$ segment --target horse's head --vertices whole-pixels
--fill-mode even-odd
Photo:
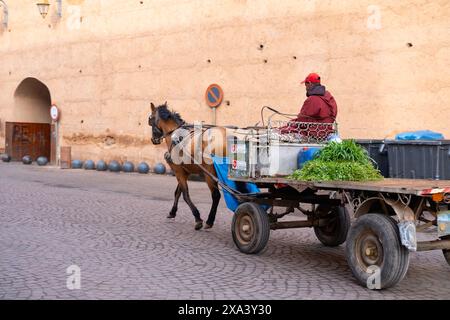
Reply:
[[[162,130],[159,126],[158,115],[158,110],[160,107],[156,108],[154,104],[152,102],[151,105],[151,113],[148,119],[148,123],[152,128],[152,136],[151,140],[153,144],[157,145],[161,144],[164,134]]]
[[[167,102],[166,103],[157,107],[151,102],[151,115],[149,116],[148,123],[152,128],[152,137],[151,139],[152,143],[156,145],[161,144],[162,141],[169,132],[173,131],[185,123],[181,118],[178,113],[172,112],[168,109]]]

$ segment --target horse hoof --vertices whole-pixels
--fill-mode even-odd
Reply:
[[[214,226],[212,225],[206,224],[204,229],[206,230],[209,229],[210,229]]]
[[[197,231],[203,228],[203,222],[197,222],[195,225],[195,230]]]
[[[176,215],[169,214],[167,217],[167,219],[175,219],[176,217]]]

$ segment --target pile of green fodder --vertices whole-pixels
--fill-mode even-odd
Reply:
[[[312,160],[305,163],[304,167],[300,170],[296,170],[289,178],[292,179],[306,181],[369,181],[382,180],[383,178],[379,171],[374,166],[368,154],[365,149],[358,145],[352,140],[346,140],[342,142],[331,142],[318,152]]]

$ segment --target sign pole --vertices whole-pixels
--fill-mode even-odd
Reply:
[[[59,121],[56,121],[55,126],[56,136],[55,141],[56,139],[56,164],[59,168],[60,164],[60,156],[59,139]]]
[[[55,156],[55,162],[58,167],[60,164],[60,160],[59,139],[59,123],[60,113],[58,107],[54,104],[53,103],[50,109],[50,115],[52,119],[52,121],[54,125],[54,135],[53,139],[52,139],[55,146],[55,150],[54,154],[52,151],[51,157]]]

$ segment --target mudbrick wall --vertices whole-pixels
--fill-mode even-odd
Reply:
[[[305,91],[299,82],[310,72],[320,72],[324,83],[336,98],[339,108],[338,121],[341,135],[346,138],[385,138],[404,130],[429,129],[441,132],[450,138],[450,1],[400,0],[345,0],[124,0],[120,1],[92,0],[63,0],[62,18],[58,18],[56,1],[51,1],[50,12],[44,21],[32,0],[5,0],[9,8],[9,21],[7,29],[0,27],[0,150],[4,145],[4,123],[13,117],[14,109],[20,106],[14,98],[14,92],[23,79],[30,77],[38,79],[48,87],[52,100],[61,110],[59,145],[71,145],[73,157],[84,159],[112,159],[155,162],[161,160],[164,148],[152,146],[150,140],[151,131],[147,124],[150,100],[157,104],[166,101],[188,121],[201,120],[210,123],[214,120],[212,112],[205,104],[204,91],[210,83],[219,83],[225,91],[225,102],[217,111],[217,123],[244,126],[255,124],[260,119],[259,110],[264,105],[270,105],[286,112],[297,113],[305,97]]]

